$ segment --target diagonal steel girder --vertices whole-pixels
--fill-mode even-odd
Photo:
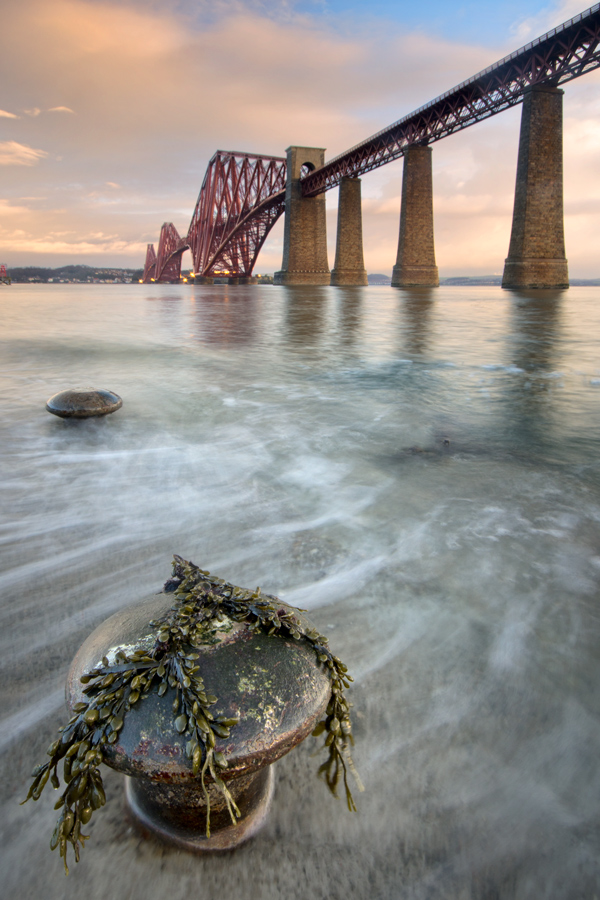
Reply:
[[[143,282],[176,282],[180,280],[182,254],[187,248],[191,250],[196,274],[209,276],[223,274],[238,276],[251,275],[257,257],[270,230],[283,211],[285,204],[286,161],[284,158],[228,151],[217,151],[209,162],[187,235],[181,238],[173,223],[163,223],[156,255],[151,244],[148,248]]]
[[[144,283],[148,283],[155,279],[156,263],[156,252],[153,244],[148,244],[142,281]]]
[[[209,163],[185,241],[192,251],[195,272],[204,275],[230,274],[235,275],[250,275],[259,252],[269,231],[284,209],[284,193],[286,177],[286,159],[229,151],[217,151]]]
[[[342,154],[334,158],[302,179],[302,195],[314,196],[338,185],[343,177],[358,177],[404,155],[410,145],[432,143],[522,102],[524,92],[532,85],[547,84],[558,86],[600,67],[600,2],[540,37]]]
[[[149,279],[157,282],[170,283],[177,283],[180,279],[182,254],[187,247],[186,243],[179,235],[173,223],[165,222],[161,229],[154,271],[154,277]]]

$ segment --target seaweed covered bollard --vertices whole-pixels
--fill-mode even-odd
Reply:
[[[139,828],[194,853],[232,849],[253,835],[266,819],[273,792],[273,763],[309,735],[324,735],[327,758],[318,770],[334,795],[343,783],[348,809],[356,810],[348,775],[363,789],[352,761],[350,707],[344,692],[352,680],[345,665],[330,651],[327,638],[318,632],[303,612],[260,590],[243,590],[175,555],[172,574],[162,592],[112,616],[87,638],[70,667],[67,684],[67,701],[72,716],[47,751],[49,759],[34,769],[27,799],[38,800],[48,780],[57,791],[62,790],[58,765],[62,764],[63,789],[54,807],[60,812],[49,846],[58,848],[68,875],[67,854],[70,845],[77,861],[87,836],[82,832],[94,812],[106,803],[100,767],[102,763],[126,775],[126,796],[129,810]]]

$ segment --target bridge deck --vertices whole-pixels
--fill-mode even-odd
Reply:
[[[330,161],[303,179],[302,192],[304,196],[313,196],[335,187],[344,176],[358,177],[404,155],[410,145],[432,143],[520,103],[527,88],[535,84],[551,84],[557,86],[572,80],[600,66],[600,2],[482,71]]]

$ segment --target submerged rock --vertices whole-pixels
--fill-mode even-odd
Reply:
[[[54,415],[64,418],[83,418],[97,416],[103,416],[114,412],[122,407],[124,401],[116,394],[107,390],[99,390],[92,388],[84,388],[82,389],[68,389],[55,394],[46,402],[46,409]]]

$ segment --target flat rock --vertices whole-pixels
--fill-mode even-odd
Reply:
[[[46,402],[46,409],[54,415],[64,418],[83,418],[97,416],[103,416],[114,412],[122,407],[123,401],[118,395],[110,391],[91,388],[84,388],[80,389],[68,389],[55,394]]]

